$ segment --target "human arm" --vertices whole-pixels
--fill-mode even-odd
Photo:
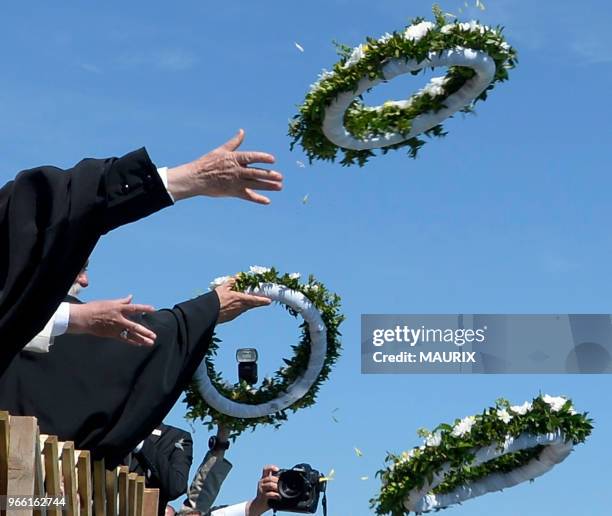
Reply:
[[[0,369],[42,329],[60,303],[74,278],[93,249],[100,236],[119,226],[135,221],[172,204],[172,197],[177,200],[200,195],[216,197],[231,196],[265,204],[270,200],[256,193],[257,189],[273,191],[282,189],[282,176],[277,172],[248,167],[254,163],[271,163],[275,160],[270,154],[255,152],[237,152],[245,134],[241,130],[237,137],[199,159],[167,170],[168,191],[145,150],[141,149],[120,158],[82,160],[73,168],[63,171],[55,167],[40,167],[23,172],[0,189],[0,343]],[[39,295],[43,285],[46,295]]]
[[[184,510],[195,510],[204,514],[208,512],[212,506],[220,490],[222,485],[232,468],[232,464],[225,458],[226,446],[215,446],[207,452],[203,460],[198,468],[189,488],[187,498],[184,502]],[[216,435],[216,444],[227,443],[229,435],[229,431],[224,426],[219,426]]]
[[[278,491],[278,476],[273,475],[280,470],[276,465],[268,465],[263,468],[262,476],[258,482],[257,487],[257,493],[254,499],[246,502],[217,509],[211,512],[211,516],[260,516],[270,509],[267,500],[280,499],[280,495]]]

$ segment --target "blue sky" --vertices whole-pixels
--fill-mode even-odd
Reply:
[[[611,8],[604,0],[576,2],[484,0],[486,10],[465,9],[461,17],[505,26],[507,39],[519,50],[520,65],[477,111],[477,117],[450,119],[447,139],[428,142],[416,161],[399,152],[375,158],[363,169],[318,163],[300,169],[303,153],[288,151],[287,122],[320,70],[336,62],[332,39],[352,45],[404,26],[411,17],[430,14],[430,1],[313,0],[308,2],[163,2],[150,0],[127,2],[21,2],[0,6],[0,38],[4,70],[0,88],[0,181],[5,182],[21,169],[46,163],[66,167],[86,156],[120,155],[144,144],[158,166],[179,164],[214,148],[243,126],[247,135],[245,148],[273,152],[286,178],[285,189],[268,208],[231,200],[193,199],[104,237],[93,255],[87,299],[111,298],[133,293],[138,301],[168,307],[205,289],[211,278],[260,264],[315,275],[342,296],[346,321],[343,326],[344,354],[315,407],[296,414],[278,431],[265,428],[242,436],[227,455],[236,464],[218,500],[228,504],[252,497],[262,465],[273,462],[285,468],[304,460],[323,470],[336,469],[336,479],[329,486],[330,516],[370,514],[367,501],[379,488],[374,476],[386,453],[420,445],[415,430],[479,411],[501,395],[519,403],[541,392],[569,395],[596,419],[595,433],[566,462],[538,481],[452,508],[452,515],[538,515],[578,513],[594,516],[609,514],[609,470],[612,454],[608,438],[612,430],[609,396],[612,381],[606,376],[362,376],[359,371],[359,318],[361,313],[610,313],[612,238],[608,229],[612,215],[609,147],[610,139],[608,93],[612,87]],[[278,308],[253,313],[219,331],[225,343],[218,364],[232,381],[236,374],[232,356],[237,347],[255,346],[260,350],[262,375],[277,368],[297,336],[297,326]],[[372,94],[371,101],[405,97],[425,84],[422,76],[399,79]],[[195,423],[196,463],[203,457],[208,433]],[[187,428],[179,403],[166,422]],[[463,1],[442,1],[443,10],[457,13]],[[359,459],[352,447],[364,451]]]

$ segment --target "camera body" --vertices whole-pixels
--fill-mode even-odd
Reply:
[[[276,511],[285,511],[299,513],[316,513],[320,495],[325,492],[326,482],[321,481],[322,475],[308,464],[298,464],[290,469],[282,469],[275,473],[278,478],[278,489],[281,499],[268,501],[268,506]]]

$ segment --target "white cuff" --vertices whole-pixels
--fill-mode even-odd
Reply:
[[[211,516],[246,516],[246,507],[248,502],[244,502],[242,503],[226,507],[216,510],[211,513]]]
[[[50,334],[52,337],[64,334],[68,328],[70,316],[70,303],[64,302],[59,305],[59,306],[54,315],[52,328]]]
[[[144,444],[144,440],[143,440],[134,448],[133,453],[139,453],[142,448]]]
[[[175,200],[172,195],[168,189],[168,180],[167,175],[168,167],[160,167],[162,168],[157,168],[157,171],[166,189],[168,194],[173,202],[174,204]]]
[[[52,329],[54,324],[55,314],[47,323],[41,332],[34,337],[23,349],[26,351],[29,351],[39,353],[47,353],[49,349],[53,342]]]

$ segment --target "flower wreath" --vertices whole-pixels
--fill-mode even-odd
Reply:
[[[226,426],[234,437],[249,428],[253,429],[259,424],[269,424],[279,427],[287,418],[287,412],[314,405],[319,387],[328,377],[341,352],[339,326],[345,317],[340,314],[340,298],[326,289],[324,285],[312,276],[303,284],[298,273],[280,275],[274,268],[252,266],[249,272],[241,272],[236,277],[235,290],[267,297],[282,304],[293,317],[302,316],[300,343],[292,347],[295,355],[290,359],[284,359],[285,365],[272,376],[265,378],[258,390],[244,382],[232,385],[224,382],[214,368],[213,359],[217,352],[220,341],[216,336],[185,395],[188,408],[187,417],[192,420],[199,418],[211,429],[216,423]],[[215,279],[211,284],[211,290],[227,281],[229,276]]]
[[[341,164],[348,166],[356,162],[362,167],[373,154],[372,149],[381,148],[383,153],[406,146],[410,147],[409,155],[414,158],[426,141],[418,138],[418,134],[441,137],[446,135],[441,122],[458,111],[471,112],[476,101],[487,99],[487,92],[494,88],[495,83],[507,80],[508,70],[516,66],[516,51],[502,38],[502,27],[491,28],[474,21],[466,23],[448,23],[445,15],[438,6],[434,6],[435,23],[417,17],[403,32],[388,33],[378,39],[367,38],[367,42],[353,49],[339,45],[340,61],[335,64],[332,72],[324,70],[310,90],[290,124],[289,134],[292,138],[291,148],[300,143],[311,162],[315,159],[334,161],[340,149],[344,155]],[[363,104],[361,95],[381,83],[407,73],[415,75],[424,69],[449,66],[446,76],[433,78],[425,87],[407,100],[385,102],[383,106],[369,107]]]
[[[403,515],[413,510],[416,514],[444,508],[487,493],[504,489],[535,478],[547,472],[567,457],[575,444],[584,442],[592,430],[592,420],[574,410],[570,399],[545,395],[519,406],[512,406],[504,399],[498,400],[495,406],[478,415],[456,420],[454,425],[441,424],[432,433],[421,429],[418,434],[425,438],[425,444],[399,456],[391,454],[387,457],[388,468],[378,472],[383,484],[378,496],[370,501],[377,514]]]

